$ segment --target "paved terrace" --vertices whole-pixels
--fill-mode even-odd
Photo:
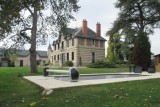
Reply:
[[[25,76],[24,78],[42,87],[46,90],[48,90],[60,88],[69,87],[82,86],[89,85],[102,84],[109,83],[122,82],[127,81],[142,80],[151,79],[160,78],[160,73],[156,73],[150,74],[152,73],[143,72],[142,75],[149,75],[149,76],[133,77],[117,78],[102,79],[94,80],[81,80],[77,82],[75,82],[63,81],[54,79],[54,77],[52,76],[47,77],[41,76]],[[134,74],[132,73],[117,73],[120,74]]]

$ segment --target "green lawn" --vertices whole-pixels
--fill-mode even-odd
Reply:
[[[140,81],[125,82],[119,83],[104,84],[100,85],[86,86],[67,88],[63,88],[54,90],[53,93],[47,96],[41,94],[43,90],[42,88],[22,78],[16,76],[20,73],[25,73],[25,75],[34,75],[29,73],[29,68],[19,68],[15,67],[17,68],[0,68],[0,107],[55,107],[160,107],[160,79],[156,79]],[[82,73],[90,73],[93,71],[94,73],[99,72],[103,73],[106,72],[119,72],[127,71],[127,68],[122,69],[124,68],[117,69],[119,68],[110,69],[104,68],[106,69],[93,69],[81,68],[80,71]],[[42,68],[39,68],[40,71],[42,71]]]

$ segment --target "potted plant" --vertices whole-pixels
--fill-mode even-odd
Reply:
[[[147,70],[148,73],[155,73],[155,66],[154,68],[155,63],[154,58],[152,61],[151,59],[151,64],[149,68]]]
[[[134,72],[135,73],[142,73],[142,67],[140,66],[136,66]]]

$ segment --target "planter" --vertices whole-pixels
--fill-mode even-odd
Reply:
[[[135,67],[134,72],[135,73],[142,73],[142,67]]]
[[[150,73],[155,73],[155,69],[153,68],[148,68],[147,72]]]
[[[50,68],[47,67],[43,69],[43,76],[48,76],[49,74],[49,72],[45,71]]]

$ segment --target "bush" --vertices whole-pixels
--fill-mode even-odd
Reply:
[[[122,60],[119,60],[119,62],[118,60],[116,64],[127,64],[127,62]]]
[[[65,67],[66,66],[72,67],[73,66],[73,62],[71,61],[66,61],[65,63]]]
[[[102,60],[103,61],[98,61],[95,63],[93,63],[87,66],[87,67],[92,68],[115,68],[117,66],[114,64],[105,62]]]

